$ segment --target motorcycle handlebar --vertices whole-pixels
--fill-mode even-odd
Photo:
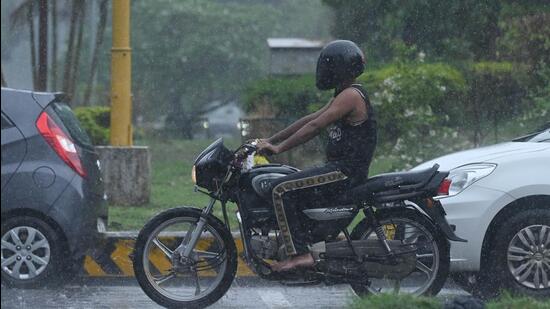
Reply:
[[[237,148],[237,150],[233,153],[237,157],[241,157],[243,158],[248,156],[255,152],[257,149],[257,144],[258,140],[254,140],[252,141],[248,141]]]

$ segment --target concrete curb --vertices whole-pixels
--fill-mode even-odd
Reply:
[[[104,239],[102,246],[93,250],[90,254],[86,256],[83,265],[84,275],[90,277],[134,277],[132,260],[131,256],[138,233],[130,230],[130,232],[109,232],[103,233]],[[233,233],[233,237],[238,251],[238,258],[237,277],[252,277],[256,276],[240,256],[243,250],[243,246],[239,233]],[[163,270],[170,267],[170,263],[162,253],[158,250],[153,250],[150,261],[159,270]],[[174,235],[166,235],[161,237],[166,243],[175,242],[178,236]],[[200,248],[207,249],[211,242],[207,239],[201,239],[197,246]]]

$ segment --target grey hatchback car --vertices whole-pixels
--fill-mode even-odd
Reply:
[[[63,278],[78,269],[86,253],[98,239],[100,230],[104,230],[107,219],[107,208],[98,157],[87,134],[82,128],[62,94],[34,92],[2,88],[1,93],[1,277],[4,285],[22,287],[38,286],[55,279]]]

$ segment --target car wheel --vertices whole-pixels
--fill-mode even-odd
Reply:
[[[513,293],[537,297],[550,297],[550,209],[530,209],[521,212],[509,218],[503,222],[495,235],[495,241],[489,256],[494,262],[489,270],[496,278],[500,288],[509,290]]]
[[[63,266],[62,243],[58,233],[45,222],[33,217],[24,216],[20,217],[14,217],[2,222],[1,233],[1,277],[4,284],[11,287],[28,288],[42,286],[47,283],[53,282],[58,276],[62,264]]]

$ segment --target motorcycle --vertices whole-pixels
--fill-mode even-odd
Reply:
[[[310,243],[310,251],[316,263],[310,270],[302,268],[283,273],[271,272],[270,263],[287,259],[283,236],[279,228],[273,206],[270,181],[298,171],[295,167],[279,164],[267,164],[252,166],[248,163],[256,151],[256,142],[245,143],[232,152],[224,146],[222,139],[218,139],[204,150],[197,158],[192,169],[192,176],[196,190],[209,196],[211,202],[204,208],[179,207],[164,211],[148,221],[138,235],[133,255],[133,265],[136,278],[144,292],[157,303],[166,307],[202,308],[215,302],[225,294],[233,282],[237,269],[237,249],[228,219],[227,202],[236,204],[243,253],[241,257],[260,278],[290,285],[315,284],[349,284],[357,294],[363,295],[389,292],[422,295],[435,295],[441,290],[449,271],[449,241],[465,241],[457,236],[446,220],[444,211],[436,196],[448,194],[450,180],[445,178],[449,172],[440,172],[437,165],[422,171],[383,174],[369,178],[366,182],[337,197],[321,200],[303,201],[301,221]],[[212,213],[218,200],[224,217],[220,219]],[[347,229],[353,226],[351,233]]]

